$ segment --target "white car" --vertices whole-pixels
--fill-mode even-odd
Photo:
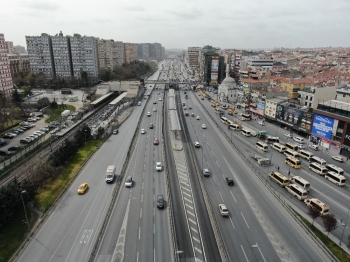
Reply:
[[[162,98],[159,98],[159,101],[162,101]]]
[[[257,123],[263,126],[264,126],[264,121],[258,121]]]
[[[224,216],[229,216],[229,212],[226,206],[227,205],[221,204],[219,204],[219,210],[221,215]]]
[[[207,128],[205,124],[202,124],[202,129],[206,129]]]
[[[156,162],[156,170],[158,171],[162,171],[162,163],[160,162]]]
[[[198,116],[197,115],[196,120],[200,120],[200,117]]]
[[[292,134],[288,133],[284,134],[284,136],[288,138],[293,138]]]
[[[332,156],[332,160],[333,159],[339,162],[344,162],[343,158],[339,156]]]
[[[319,146],[317,145],[312,144],[308,146],[310,147],[310,148],[316,151],[320,150],[319,149]]]
[[[151,116],[151,112],[147,112],[147,116]]]
[[[299,149],[305,149],[305,145],[303,144],[297,144]]]
[[[196,148],[199,148],[200,146],[199,142],[195,142],[194,145]]]
[[[145,134],[146,133],[145,129],[141,129],[141,134]]]

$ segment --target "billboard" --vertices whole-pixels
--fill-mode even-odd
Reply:
[[[314,117],[314,119],[312,127],[312,134],[322,138],[331,139],[332,137],[332,132],[334,124],[334,119],[332,118],[317,114],[315,114]]]
[[[219,61],[219,57],[217,56],[212,56],[211,59],[212,57],[211,66],[211,83],[212,85],[216,85],[218,82],[218,77]]]
[[[350,147],[350,124],[347,124],[346,131],[344,139],[343,144]]]
[[[287,105],[279,104],[276,109],[276,121],[277,121],[284,124],[294,128],[294,129],[303,131],[308,133],[311,132],[311,126],[313,114],[309,112],[306,112],[295,107],[292,107]]]

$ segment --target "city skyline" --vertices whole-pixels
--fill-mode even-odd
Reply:
[[[245,49],[283,47],[287,48],[338,47],[349,47],[350,39],[350,19],[348,15],[350,8],[350,2],[345,0],[336,0],[332,2],[311,0],[306,2],[299,0],[291,2],[283,2],[268,0],[263,2],[255,0],[246,3],[242,1],[225,1],[220,3],[220,7],[215,3],[206,3],[195,1],[188,2],[180,1],[169,3],[153,0],[147,2],[135,1],[131,2],[123,1],[105,1],[103,6],[98,3],[88,4],[80,0],[68,1],[64,0],[58,3],[45,1],[12,1],[3,6],[0,12],[0,22],[7,41],[13,41],[14,45],[26,46],[25,36],[40,35],[46,33],[53,36],[61,31],[66,35],[72,35],[76,33],[83,35],[134,43],[161,43],[166,49],[177,48],[186,49],[190,46],[203,46],[208,44],[223,48],[247,48]]]

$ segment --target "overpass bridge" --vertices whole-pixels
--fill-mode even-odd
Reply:
[[[162,84],[177,85],[181,85],[185,84],[192,85],[206,84],[205,82],[197,81],[181,81],[163,80],[144,80],[144,84]]]

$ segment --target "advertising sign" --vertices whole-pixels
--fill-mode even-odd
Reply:
[[[219,64],[219,60],[217,59],[213,59],[212,62],[211,67],[211,71],[212,73],[215,72],[217,73],[218,72]]]
[[[334,124],[334,119],[332,118],[317,114],[315,114],[314,117],[314,119],[312,127],[312,133],[322,138],[331,139],[332,137],[332,132]]]

